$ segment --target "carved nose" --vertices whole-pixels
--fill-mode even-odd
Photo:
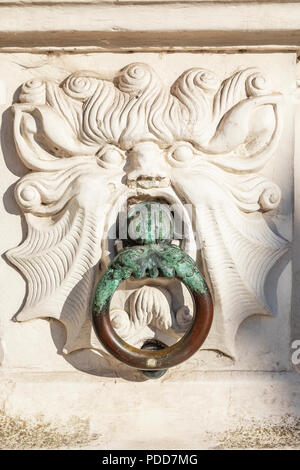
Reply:
[[[170,181],[164,166],[164,158],[159,147],[155,143],[149,142],[143,142],[137,145],[129,152],[130,162],[130,167],[127,176],[127,185],[132,188],[141,188],[148,189],[160,187],[167,187],[170,183]]]

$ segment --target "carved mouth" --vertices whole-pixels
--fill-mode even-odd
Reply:
[[[141,195],[132,196],[127,199],[127,209],[129,210],[133,205],[138,204],[142,202],[155,202],[161,204],[169,205],[170,204],[166,198],[164,197],[152,197],[151,195],[147,194],[139,194]]]
[[[108,212],[103,236],[102,251],[102,256],[101,260],[104,268],[106,268],[116,254],[115,243],[118,238],[124,239],[125,230],[123,233],[123,237],[119,237],[119,228],[126,219],[128,210],[134,205],[143,202],[156,202],[167,206],[177,219],[177,221],[181,221],[184,231],[180,233],[175,229],[175,235],[174,239],[181,247],[188,254],[194,259],[196,259],[197,250],[196,245],[192,222],[190,215],[184,204],[177,195],[172,188],[154,188],[146,190],[140,188],[134,190],[128,187],[117,195],[115,202],[112,207]]]

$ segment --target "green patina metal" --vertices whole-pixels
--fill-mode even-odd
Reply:
[[[174,234],[174,227],[173,218],[169,209],[166,205],[155,202],[142,202],[131,207],[128,213],[127,222],[128,220],[128,243],[132,245],[156,244],[165,242],[169,243],[172,241]]]
[[[122,282],[132,277],[137,279],[162,277],[171,278],[178,278],[183,281],[188,288],[194,293],[204,294],[208,293],[208,289],[204,279],[197,267],[193,259],[178,247],[172,244],[173,229],[171,224],[168,235],[166,228],[169,223],[166,213],[162,211],[158,211],[158,217],[149,217],[149,212],[153,208],[152,203],[140,203],[139,206],[146,208],[142,220],[136,221],[136,213],[128,214],[129,224],[133,219],[136,224],[135,229],[139,235],[133,240],[129,237],[129,243],[135,241],[135,245],[126,247],[116,256],[99,282],[96,289],[93,306],[93,314],[97,316],[108,310],[110,301],[115,291]],[[151,225],[154,220],[155,226],[155,231]]]

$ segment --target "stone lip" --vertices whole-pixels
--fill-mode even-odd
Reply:
[[[276,45],[277,49],[283,46],[299,48],[300,40],[300,33],[298,21],[300,14],[300,2],[276,1],[265,2],[247,1],[210,1],[206,2],[180,1],[130,1],[122,0],[115,2],[109,0],[84,2],[67,0],[60,2],[53,0],[38,2],[27,1],[23,2],[17,0],[0,4],[0,38],[2,47],[54,47],[69,47],[75,51],[80,47],[91,47],[106,50],[148,50],[152,48],[178,49],[212,47],[222,48]],[[137,30],[136,17],[139,18]]]

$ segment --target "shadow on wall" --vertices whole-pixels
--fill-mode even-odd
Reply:
[[[57,349],[57,353],[63,356],[66,361],[73,367],[79,371],[92,375],[101,377],[122,378],[128,381],[137,382],[143,382],[147,380],[140,372],[121,363],[107,353],[89,349],[80,349],[65,355],[62,351],[66,340],[66,335],[65,328],[61,322],[50,318],[50,328],[53,341]]]
[[[0,134],[1,146],[3,150],[3,157],[6,165],[10,172],[20,178],[29,172],[28,170],[23,164],[18,155],[15,145],[13,135],[13,115],[10,108],[3,113],[2,117]],[[8,187],[3,196],[3,202],[5,209],[8,213],[22,216],[22,221],[23,239],[24,239],[27,231],[24,218],[15,200],[14,193],[14,189],[17,182]]]
[[[9,107],[2,115],[2,120],[0,126],[0,135],[1,147],[3,150],[3,157],[6,165],[10,172],[20,178],[28,173],[28,169],[23,165],[17,153],[13,136],[13,115],[11,110]],[[19,244],[20,244],[25,240],[27,233],[27,226],[24,215],[17,205],[14,195],[14,188],[18,181],[18,179],[15,183],[9,186],[3,195],[3,205],[7,213],[19,216],[21,221],[22,237]],[[6,258],[6,252],[4,252],[0,255],[5,262],[14,269],[17,268]],[[21,311],[24,306],[27,295],[27,291],[24,299],[18,311],[14,316]],[[16,101],[20,90],[17,90],[14,96],[14,101]],[[26,285],[26,280],[23,274],[19,271],[18,271],[24,280]]]

